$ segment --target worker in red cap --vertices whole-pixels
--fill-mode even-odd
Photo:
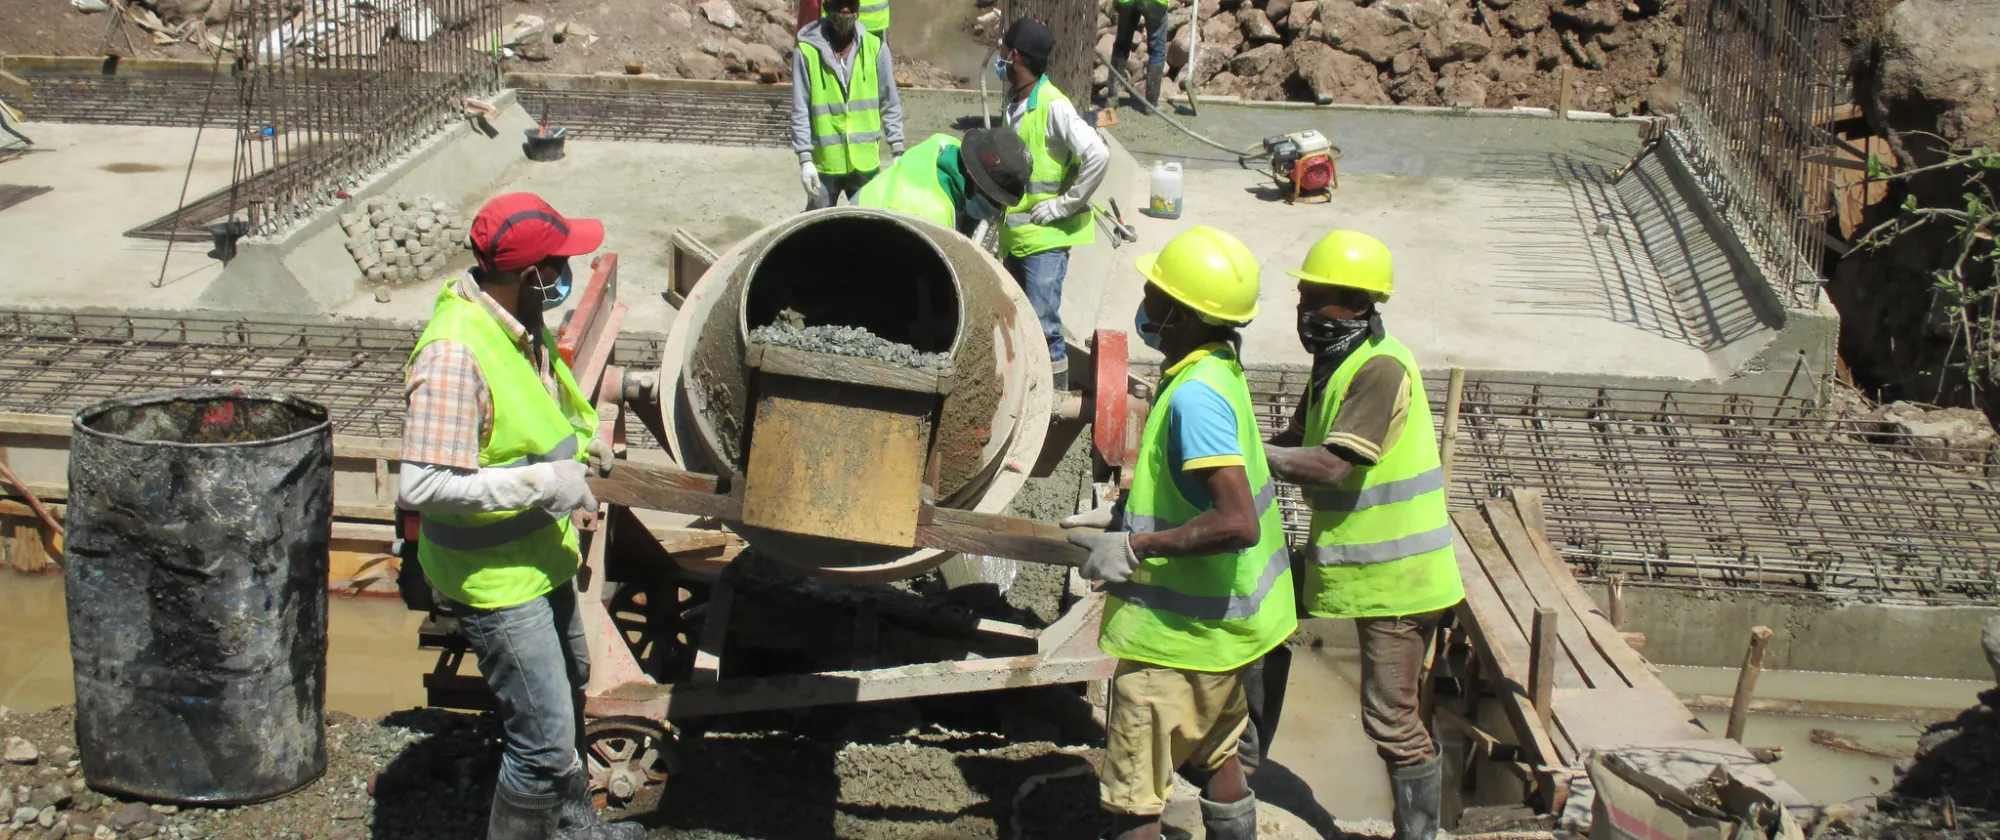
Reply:
[[[557,351],[543,314],[563,301],[571,287],[570,259],[600,248],[605,232],[598,220],[566,218],[533,193],[513,193],[493,199],[480,210],[469,232],[477,264],[468,277],[447,281],[408,364],[399,503],[422,517],[417,556],[439,611],[456,617],[498,702],[503,734],[503,752],[486,835],[489,840],[636,840],[645,833],[638,825],[601,823],[590,802],[588,776],[578,751],[589,657],[574,580],[581,560],[571,513],[598,507],[586,483],[587,470],[608,470],[610,450],[595,438],[598,417]]]

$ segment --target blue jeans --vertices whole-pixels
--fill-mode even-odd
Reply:
[[[1148,68],[1163,67],[1166,62],[1169,34],[1167,23],[1167,6],[1150,0],[1131,0],[1117,7],[1117,19],[1112,56],[1112,66],[1123,74],[1132,39],[1142,18],[1148,33]],[[1144,81],[1134,79],[1135,84]]]
[[[503,750],[498,785],[518,806],[532,808],[552,807],[560,803],[557,780],[580,767],[577,749],[582,726],[583,692],[589,678],[589,649],[578,610],[578,598],[573,578],[538,599],[509,607],[487,610],[464,609],[458,624],[478,658],[478,665],[497,698],[503,733]]]
[[[1066,348],[1062,337],[1059,310],[1070,254],[1069,248],[1059,248],[1018,257],[1008,256],[1002,264],[1023,287],[1031,305],[1035,312],[1048,345],[1051,363],[1066,364]]]
[[[855,172],[839,175],[829,175],[824,173],[820,175],[822,190],[818,196],[809,196],[806,210],[814,210],[834,206],[840,196],[844,194],[850,206],[859,190],[879,173],[880,169],[863,172]]]

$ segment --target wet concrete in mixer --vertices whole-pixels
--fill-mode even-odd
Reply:
[[[776,323],[752,329],[750,342],[830,354],[880,360],[914,369],[942,373],[949,370],[951,359],[948,353],[925,353],[909,345],[882,338],[863,328],[837,325],[799,326],[783,323]]]

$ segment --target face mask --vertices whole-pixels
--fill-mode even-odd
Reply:
[[[993,69],[995,74],[1000,80],[1005,81],[1008,75],[1008,69],[1012,63],[1004,59],[996,57],[993,62]]]
[[[856,27],[857,17],[854,13],[839,12],[828,15],[828,24],[834,35],[842,39],[851,37]]]
[[[572,287],[572,274],[569,264],[565,261],[560,271],[550,282],[544,282],[546,272],[539,267],[536,268],[534,278],[528,282],[541,297],[543,311],[549,311],[562,304],[570,294]]]
[[[983,196],[975,195],[967,202],[966,209],[967,215],[977,221],[991,221],[1001,216],[1001,210]]]
[[[1162,341],[1161,324],[1150,319],[1142,302],[1135,315],[1134,328],[1136,333],[1144,345],[1157,351],[1161,348]]]
[[[1372,333],[1376,331],[1379,320],[1374,314],[1367,318],[1351,320],[1330,318],[1314,312],[1300,312],[1298,316],[1298,333],[1301,343],[1307,351],[1318,357],[1336,356],[1345,357]]]

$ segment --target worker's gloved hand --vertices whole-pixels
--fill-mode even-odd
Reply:
[[[1030,211],[1030,221],[1037,225],[1050,225],[1068,215],[1064,210],[1062,202],[1052,199],[1036,204]]]
[[[598,476],[608,476],[612,468],[614,458],[614,454],[609,443],[600,438],[592,438],[587,449],[588,463],[591,472]]]
[[[1071,544],[1088,549],[1091,553],[1079,571],[1081,576],[1088,580],[1110,583],[1118,583],[1128,580],[1138,564],[1138,559],[1132,548],[1129,532],[1116,531],[1098,533],[1080,532],[1068,534],[1068,540]]]
[[[1084,527],[1111,530],[1119,517],[1119,504],[1114,502],[1061,519],[1060,524],[1062,528],[1075,528]]]
[[[822,191],[822,184],[819,173],[815,165],[810,161],[801,162],[800,176],[801,183],[809,197],[818,198]]]
[[[594,513],[599,506],[588,485],[587,478],[589,468],[585,463],[572,460],[563,460],[533,467],[539,473],[546,467],[546,473],[536,476],[540,507],[554,518],[561,519],[579,509]]]

